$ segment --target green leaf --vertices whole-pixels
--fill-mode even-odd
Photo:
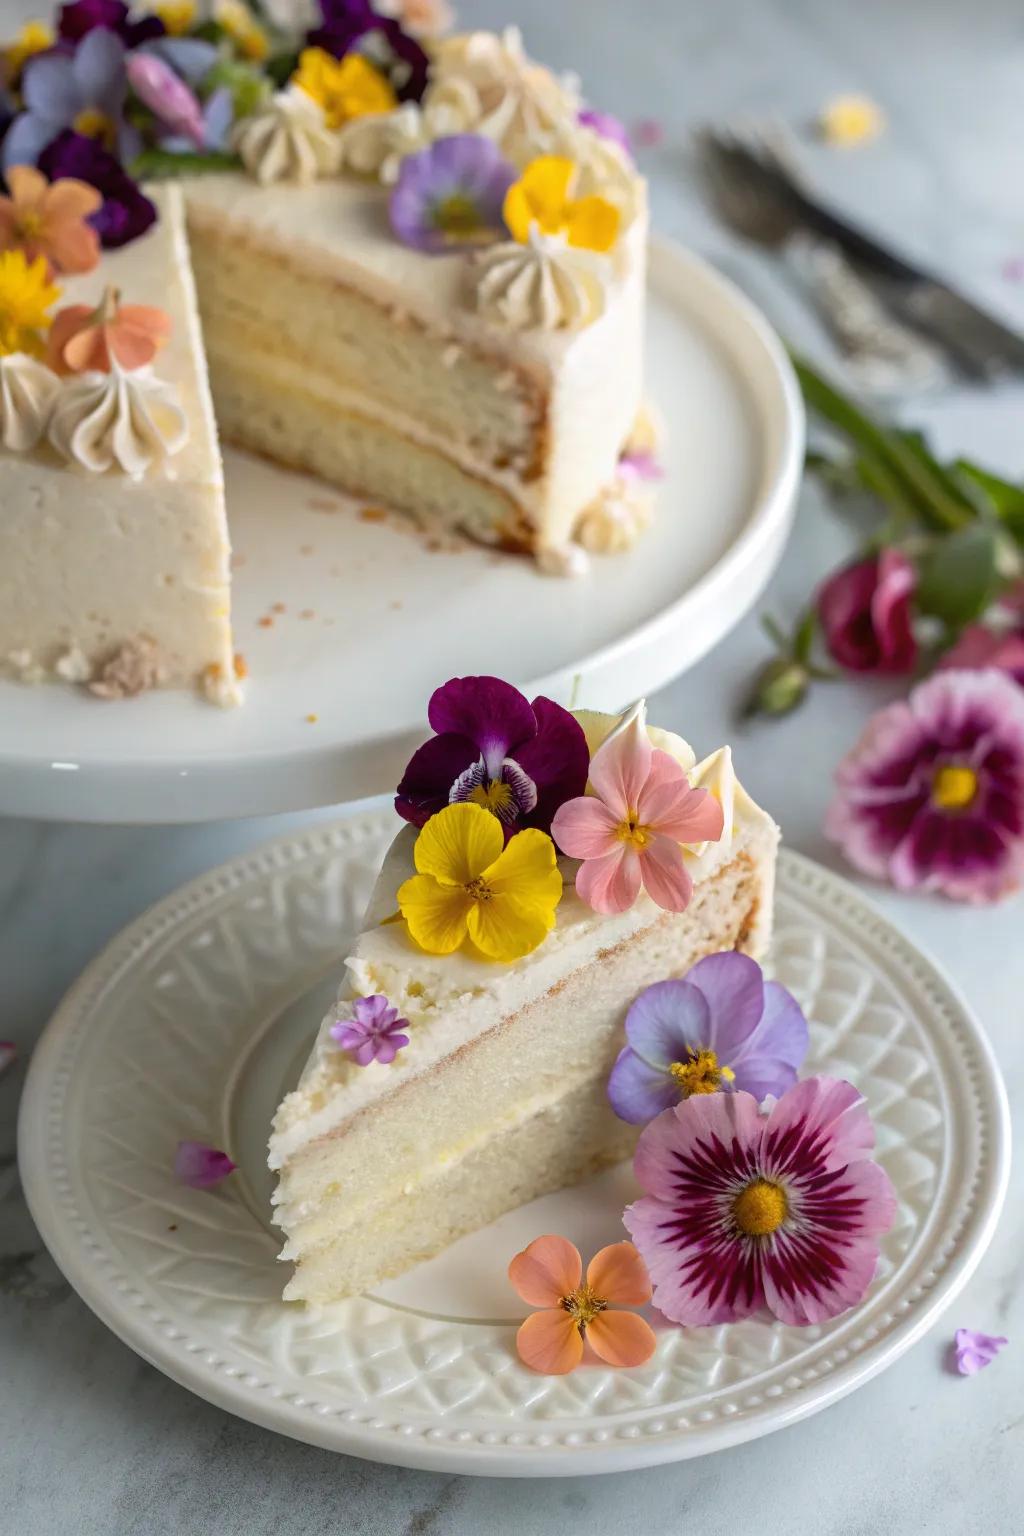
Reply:
[[[241,163],[237,156],[225,153],[177,153],[155,148],[148,148],[143,150],[132,162],[129,168],[131,175],[137,179],[160,179],[187,174],[204,174],[238,169]]]
[[[979,488],[985,495],[998,516],[1012,532],[1015,538],[1024,543],[1024,486],[1006,480],[962,457],[953,464],[952,470],[962,479]]]
[[[977,523],[938,541],[923,562],[916,597],[917,605],[922,612],[936,617],[952,628],[957,629],[981,616],[991,601],[997,587],[997,533],[993,528]]]
[[[808,608],[795,631],[793,641],[793,653],[796,660],[806,665],[809,661],[817,629],[817,611],[813,605]]]

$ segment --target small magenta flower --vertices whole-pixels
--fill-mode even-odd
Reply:
[[[992,1336],[971,1329],[961,1328],[955,1332],[954,1358],[957,1371],[962,1375],[972,1375],[988,1366],[1003,1347],[1007,1346],[1008,1338],[1001,1336]]]
[[[400,1017],[384,995],[376,994],[355,999],[352,1005],[352,1017],[337,1020],[331,1025],[329,1033],[338,1045],[360,1066],[366,1067],[374,1060],[386,1065],[393,1061],[398,1051],[409,1044],[409,1036],[401,1031],[409,1028],[409,1020]]]
[[[178,1143],[174,1167],[176,1177],[182,1182],[196,1189],[213,1187],[229,1175],[237,1166],[227,1154],[220,1150],[201,1142],[192,1140],[183,1140]]]
[[[980,671],[940,671],[902,700],[878,711],[836,773],[838,790],[826,816],[825,831],[859,870],[904,889],[936,890],[960,901],[990,903],[1018,887],[1024,879],[1024,692],[1004,674],[991,669]]]
[[[876,557],[856,562],[841,569],[823,586],[816,602],[827,647],[835,660],[849,671],[900,674],[913,670],[918,651],[911,624],[911,600],[917,583],[914,568],[903,552],[886,548]]]
[[[205,135],[202,110],[197,96],[171,66],[156,54],[138,51],[126,59],[127,80],[135,94],[169,132],[190,140],[197,149],[203,145]]]
[[[628,1043],[617,1058],[608,1082],[608,1096],[615,1113],[626,1122],[642,1124],[688,1097],[720,1091],[745,1091],[761,1102],[768,1095],[780,1096],[794,1084],[808,1045],[808,1024],[794,997],[777,982],[765,982],[760,966],[748,956],[733,951],[707,956],[690,969],[685,979],[660,981],[643,990],[626,1013],[625,1030]]]
[[[491,139],[476,134],[460,134],[441,139],[402,160],[390,201],[390,219],[395,233],[403,243],[430,254],[442,254],[460,248],[488,244],[504,233],[502,210],[506,193],[516,179],[516,172]]]
[[[624,1223],[652,1275],[654,1303],[667,1318],[686,1327],[736,1322],[765,1306],[783,1323],[799,1326],[824,1322],[861,1301],[876,1271],[880,1236],[890,1228],[896,1211],[896,1195],[886,1172],[869,1158],[875,1135],[864,1099],[849,1082],[813,1076],[794,1085],[764,1114],[751,1094],[740,1092],[694,1096],[657,1116],[641,1133],[633,1168],[646,1194],[624,1210]]]

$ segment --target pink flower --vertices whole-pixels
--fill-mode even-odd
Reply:
[[[965,628],[956,644],[945,654],[940,663],[940,669],[969,669],[994,668],[1008,674],[1019,685],[1024,686],[1024,627],[1002,632],[993,630],[982,624],[975,624]]]
[[[879,556],[853,563],[839,570],[822,588],[816,602],[829,652],[842,667],[852,671],[897,674],[912,671],[918,653],[911,625],[911,598],[916,586],[915,570],[905,555],[895,549],[885,549]]]
[[[1024,693],[1005,675],[992,669],[980,671],[940,671],[907,698],[879,711],[837,771],[838,791],[826,816],[825,831],[859,870],[902,888],[940,891],[953,898],[976,903],[992,901],[1015,889],[1024,878]]]
[[[194,93],[165,61],[153,54],[135,52],[127,56],[125,66],[131,88],[139,98],[173,134],[187,137],[200,149],[205,141],[205,129],[201,105]]]
[[[641,1134],[633,1167],[646,1195],[625,1209],[623,1221],[652,1276],[654,1303],[666,1317],[687,1327],[739,1321],[766,1305],[779,1320],[790,1325],[818,1324],[838,1315],[863,1299],[877,1266],[879,1236],[891,1227],[897,1200],[887,1174],[868,1157],[875,1136],[864,1099],[848,1082],[813,1076],[794,1085],[763,1115],[753,1095],[741,1093],[694,1096],[658,1115]]]
[[[565,802],[556,812],[551,825],[552,836],[565,854],[583,861],[575,879],[579,897],[600,914],[622,913],[634,904],[643,885],[657,906],[679,913],[688,906],[693,884],[684,863],[681,844],[719,840],[724,824],[721,804],[705,790],[692,789],[681,764],[667,753],[653,748],[646,732],[644,705],[638,705],[597,751],[590,762],[590,785],[595,793]]]
[[[212,1187],[228,1176],[237,1166],[226,1153],[204,1143],[192,1140],[183,1140],[178,1143],[174,1167],[176,1177],[182,1182],[194,1188],[200,1189]]]

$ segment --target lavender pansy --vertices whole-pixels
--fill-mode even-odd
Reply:
[[[351,1004],[352,1016],[334,1021],[329,1030],[332,1039],[360,1066],[364,1067],[375,1061],[387,1065],[393,1061],[398,1051],[409,1044],[409,1036],[403,1031],[409,1028],[409,1021],[401,1017],[385,996],[376,994],[358,998]]]
[[[183,1140],[178,1143],[174,1166],[175,1175],[182,1182],[196,1189],[210,1188],[219,1183],[231,1173],[237,1166],[231,1158],[221,1150],[195,1140]]]
[[[531,703],[513,686],[495,677],[454,678],[433,693],[428,710],[429,723],[436,734],[413,755],[397,790],[396,809],[405,820],[421,827],[444,806],[461,801],[475,802],[499,817],[507,838],[525,826],[550,831],[552,817],[560,805],[583,794],[589,770],[589,754],[583,729],[569,712],[542,696]]]
[[[368,0],[320,0],[321,25],[307,33],[307,45],[321,48],[336,58],[341,58],[358,46],[388,75],[400,100],[420,101],[426,88],[429,70],[429,59],[423,48],[402,27],[397,19],[378,15]]]
[[[392,228],[403,243],[431,254],[443,254],[459,247],[489,243],[504,231],[502,212],[505,195],[518,175],[512,165],[506,161],[493,141],[481,135],[461,134],[440,139],[420,152],[404,157],[389,203]]]
[[[133,47],[145,41],[161,36],[165,31],[164,22],[155,14],[133,17],[129,5],[120,0],[75,0],[60,8],[58,30],[60,38],[66,41],[77,42],[94,30],[103,29],[116,34],[127,47]]]
[[[120,247],[143,234],[156,220],[156,208],[114,158],[95,141],[70,131],[65,131],[40,155],[39,166],[51,181],[66,177],[78,179],[96,187],[104,199],[102,207],[89,219],[106,248]]]
[[[612,114],[594,109],[583,109],[578,114],[578,123],[591,129],[601,137],[618,145],[627,155],[631,155],[631,145],[629,133],[624,123]]]
[[[991,669],[979,671],[953,670],[938,672],[907,698],[878,711],[837,771],[837,793],[826,816],[825,830],[858,869],[905,889],[940,891],[952,898],[977,903],[993,901],[1024,882],[1024,693],[1006,674]]]
[[[123,121],[123,109],[127,85],[124,45],[116,34],[101,27],[86,34],[71,55],[57,50],[33,56],[25,67],[22,87],[25,109],[14,121],[3,142],[3,169],[16,164],[37,164],[43,152],[64,129],[97,140],[124,160],[135,154],[141,145],[137,132]]]
[[[687,1097],[720,1091],[748,1091],[759,1101],[770,1095],[778,1097],[794,1084],[808,1046],[808,1025],[794,997],[776,982],[765,982],[760,967],[750,958],[734,951],[708,956],[691,968],[685,979],[658,982],[645,989],[632,1004],[624,1023],[628,1043],[618,1056],[608,1082],[608,1096],[615,1113],[628,1123],[643,1124]]]
[[[956,1369],[961,1375],[972,1375],[989,1365],[1001,1349],[1007,1345],[1008,1339],[1003,1336],[993,1336],[971,1329],[961,1328],[956,1330],[954,1346],[954,1358]]]

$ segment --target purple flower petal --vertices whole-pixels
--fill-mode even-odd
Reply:
[[[76,75],[74,58],[56,53],[45,53],[30,59],[25,68],[22,89],[26,108],[34,116],[54,125],[53,132],[68,125],[83,105],[83,94]]]
[[[805,1057],[809,1042],[809,1032],[806,1018],[795,998],[777,982],[766,982],[764,986],[763,1012],[756,1027],[732,1057],[724,1058],[736,1074],[736,1086],[762,1100],[769,1095],[780,1097],[796,1081],[797,1071]]]
[[[59,38],[75,43],[96,29],[105,29],[119,36],[130,47],[161,35],[165,30],[164,24],[157,15],[145,15],[133,20],[128,4],[121,0],[76,0],[59,8]]]
[[[540,696],[533,700],[532,708],[536,722],[536,736],[520,745],[513,755],[520,766],[537,787],[537,802],[521,824],[549,831],[553,816],[561,804],[583,795],[588,777],[590,756],[584,732],[576,719],[566,710],[549,699]]]
[[[191,86],[196,87],[213,67],[220,56],[216,45],[198,38],[189,37],[163,36],[143,45],[138,51],[143,54],[151,53],[166,63]]]
[[[989,1365],[1001,1349],[1007,1345],[1008,1339],[1003,1336],[991,1336],[979,1331],[962,1328],[955,1332],[954,1354],[956,1369],[961,1375],[972,1375]]]
[[[438,735],[450,734],[469,739],[483,757],[491,777],[496,778],[505,756],[514,756],[522,763],[522,753],[515,750],[536,735],[537,721],[532,708],[522,694],[510,684],[494,677],[481,676],[452,679],[433,693],[428,708],[429,725]]]
[[[55,137],[55,130],[52,122],[28,112],[23,112],[16,117],[3,140],[2,164],[5,171],[15,165],[36,165],[45,150]]]
[[[114,33],[102,27],[87,34],[78,46],[73,61],[74,77],[84,105],[99,107],[113,116],[118,116],[123,103],[126,87],[124,45]]]
[[[458,734],[446,733],[431,738],[415,752],[406,769],[397,791],[395,808],[399,815],[416,826],[423,826],[429,817],[449,804],[451,789],[463,773],[477,761],[479,754],[475,742]]]
[[[625,1020],[626,1037],[634,1052],[650,1066],[667,1069],[672,1062],[686,1061],[689,1052],[709,1046],[712,1029],[711,1012],[706,995],[688,979],[696,971],[694,966],[686,980],[671,979],[649,985],[631,1005]],[[679,1098],[677,1092],[671,1102]]]
[[[679,1092],[675,1082],[667,1072],[643,1060],[634,1050],[627,1046],[620,1053],[612,1069],[607,1086],[608,1099],[616,1115],[630,1124],[644,1124],[679,1101]]]
[[[710,1013],[710,1036],[700,1043],[716,1051],[720,1062],[732,1066],[761,1019],[764,1006],[764,984],[761,969],[753,959],[736,951],[728,951],[708,956],[696,963],[687,974],[686,981],[701,990],[708,1004]]]
[[[228,137],[235,115],[233,95],[229,87],[223,86],[215,90],[208,99],[203,110],[204,134],[204,147],[209,151],[222,151],[227,147]]]
[[[198,1141],[183,1140],[178,1143],[174,1166],[175,1175],[182,1182],[196,1189],[213,1187],[229,1175],[237,1166],[227,1154],[220,1150]]]

